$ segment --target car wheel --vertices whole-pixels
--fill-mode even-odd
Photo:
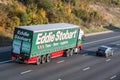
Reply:
[[[109,54],[107,52],[105,56],[107,59],[109,56]]]
[[[111,56],[113,56],[113,50],[111,53]]]
[[[99,56],[98,53],[99,52],[96,52],[96,56]]]

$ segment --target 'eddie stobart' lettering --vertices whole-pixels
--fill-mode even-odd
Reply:
[[[31,39],[28,38],[25,38],[29,36],[29,33],[28,32],[24,32],[24,31],[18,30],[16,35],[16,33],[14,37],[16,39],[22,40],[27,42],[31,42]],[[25,36],[27,36],[25,37]]]
[[[26,32],[18,30],[17,33],[18,34],[23,36],[27,36],[28,38],[29,34]]]
[[[72,32],[69,32],[67,29],[66,32],[59,31],[58,30],[56,34],[53,34],[53,32],[46,33],[42,34],[44,33],[39,33],[37,37],[36,44],[41,44],[55,41],[64,40],[68,39],[75,38],[77,30],[76,32],[76,30]]]
[[[56,35],[51,32],[49,32],[48,36],[46,32],[43,36],[43,33],[40,33],[38,34],[36,44],[41,44],[49,42],[53,42],[55,37],[55,36]]]

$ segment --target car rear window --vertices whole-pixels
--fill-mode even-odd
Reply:
[[[101,50],[104,51],[108,48],[104,47],[101,47],[97,50]]]

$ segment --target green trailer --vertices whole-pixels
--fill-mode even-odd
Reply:
[[[47,24],[41,25],[23,26],[17,27],[15,28],[13,41],[12,48],[12,58],[14,61],[18,61],[26,63],[34,63],[38,64],[48,62],[50,62],[51,58],[59,57],[60,56],[64,55],[68,57],[73,55],[73,53],[77,53],[81,50],[82,46],[82,39],[84,35],[83,31],[81,30],[79,26],[71,24],[65,23],[56,23],[54,24]]]

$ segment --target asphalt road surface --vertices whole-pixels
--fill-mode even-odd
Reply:
[[[0,53],[0,80],[120,80],[120,31],[115,31],[113,32],[102,34],[91,36],[86,37],[85,41],[83,45],[83,49],[80,54],[74,55],[70,57],[66,58],[67,57],[61,57],[53,59],[52,60],[50,63],[42,64],[38,66],[37,65],[29,64],[31,65],[16,63],[12,63],[14,62],[10,61],[10,52]],[[103,57],[99,57],[95,56],[95,52],[100,45],[106,45],[112,47],[114,50],[114,55],[111,57],[107,58]]]

